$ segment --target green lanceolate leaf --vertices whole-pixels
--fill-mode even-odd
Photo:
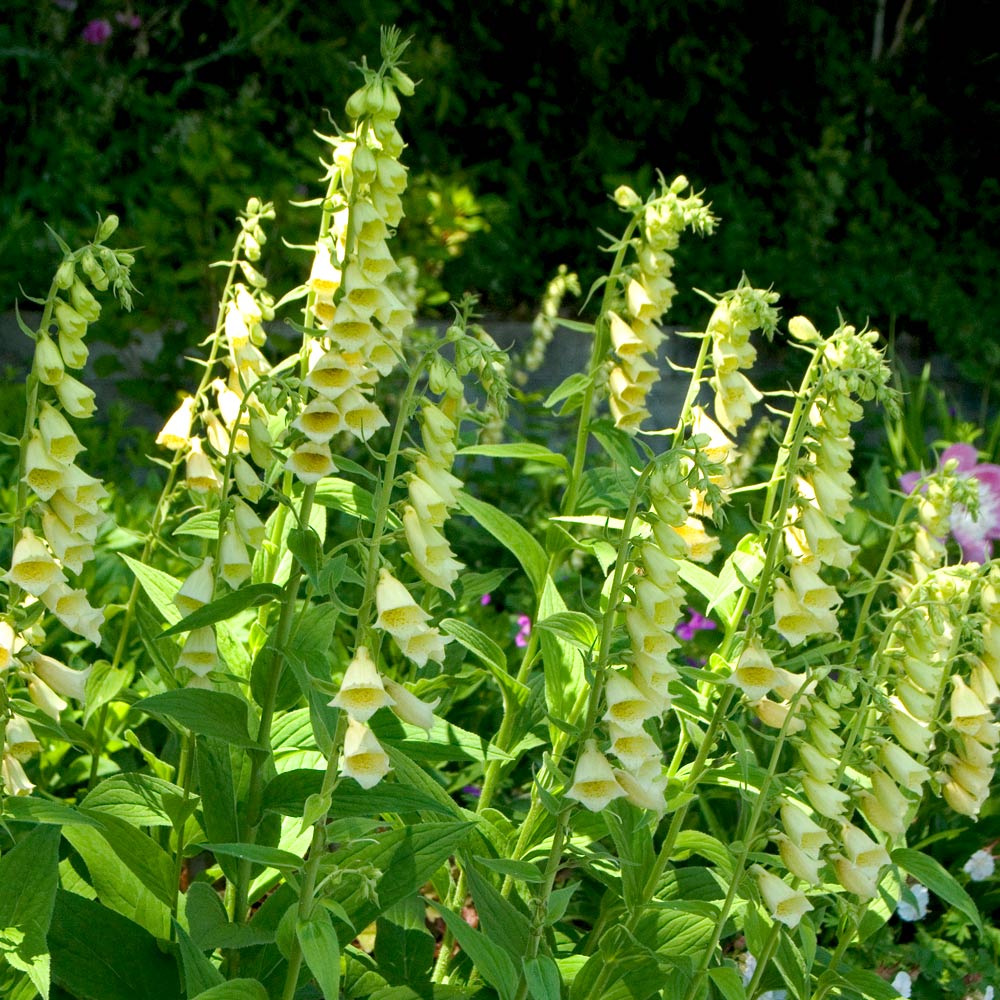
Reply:
[[[468,731],[439,718],[435,718],[433,727],[429,732],[402,722],[390,713],[383,712],[372,718],[368,724],[384,747],[395,746],[406,751],[413,759],[436,763],[469,760],[484,762],[488,760],[512,760],[511,756],[498,748],[485,737]]]
[[[89,814],[109,814],[136,826],[173,826],[184,799],[184,792],[179,786],[155,776],[139,773],[114,774],[103,781],[87,794],[82,804]],[[197,805],[197,798],[192,798],[191,805]]]
[[[40,826],[31,830],[0,858],[0,929],[18,931],[19,939],[9,948],[0,948],[0,953],[12,967],[26,973],[37,990],[45,998],[48,994],[50,979],[50,959],[47,938],[54,907],[59,878],[59,829],[47,826]]]
[[[573,645],[584,652],[591,651],[596,645],[598,638],[597,626],[589,616],[580,612],[566,611],[553,614],[537,622],[535,627],[547,631]]]
[[[559,968],[551,957],[543,955],[532,958],[522,958],[522,966],[530,997],[534,1000],[560,1000],[562,993],[562,984]]]
[[[302,866],[302,858],[290,852],[277,848],[251,844],[234,843],[222,844],[206,843],[197,846],[195,850],[211,852],[216,855],[222,855],[244,859],[257,864],[282,870],[294,871]]]
[[[172,601],[180,586],[180,582],[169,574],[141,562],[123,553],[118,553],[132,571],[145,594],[167,622],[172,625],[181,619],[181,614]]]
[[[907,848],[899,848],[891,853],[892,861],[923,884],[934,893],[956,908],[972,921],[982,934],[984,932],[983,922],[975,903],[949,872],[934,859],[918,851]]]
[[[189,934],[175,921],[173,925],[174,936],[178,946],[185,989],[188,997],[194,997],[215,986],[222,984],[225,980],[221,972],[192,940]]]
[[[430,901],[434,909],[438,912],[464,952],[468,954],[478,972],[484,980],[496,989],[502,1000],[513,1000],[516,993],[518,979],[517,968],[512,958],[499,946],[492,941],[484,934],[473,928],[460,916],[452,912],[439,902]]]
[[[509,443],[507,444],[489,444],[469,446],[459,450],[457,454],[462,455],[517,459],[555,465],[569,471],[569,462],[563,454],[554,452],[542,445],[529,443]]]
[[[180,989],[176,965],[173,959],[164,954],[154,937],[133,922],[93,901],[59,889],[49,934],[49,944],[52,955],[52,980],[78,1000],[178,1000]]]
[[[492,505],[463,493],[459,493],[458,498],[462,510],[477,521],[485,530],[510,551],[519,561],[537,594],[541,594],[546,578],[548,560],[544,549],[526,529],[511,517]]]
[[[544,666],[546,703],[551,717],[570,724],[574,722],[573,713],[586,684],[582,658],[579,651],[570,643],[549,631],[543,630],[540,635]],[[551,577],[547,575],[540,599],[538,617],[543,621],[566,612],[567,608]]]
[[[74,808],[58,802],[34,798],[7,797],[0,804],[0,819],[6,822],[29,822],[57,826],[76,825],[97,827],[99,823],[94,818],[84,815]]]
[[[168,691],[141,700],[132,707],[153,716],[167,719],[198,735],[213,737],[236,746],[251,748],[257,747],[256,740],[249,735],[248,720],[248,708],[245,702],[233,695],[218,691],[190,688]]]
[[[498,889],[479,871],[472,859],[463,855],[463,866],[484,934],[503,948],[516,959],[526,953],[531,931],[530,920],[511,901],[503,897]]]
[[[162,638],[208,626],[230,619],[240,612],[251,607],[258,607],[272,601],[281,600],[284,595],[283,589],[272,584],[260,583],[243,587],[207,604],[181,619],[160,634]]]
[[[312,916],[306,920],[299,920],[296,926],[296,932],[305,962],[318,984],[325,1000],[338,1000],[340,993],[340,962],[339,943],[329,912],[320,908],[315,908]]]
[[[498,644],[480,630],[462,621],[451,618],[444,618],[440,623],[440,627],[445,633],[454,637],[480,660],[495,679],[500,687],[505,699],[511,698],[515,705],[524,705],[530,696],[530,690],[508,672],[506,656]]]
[[[337,510],[350,516],[369,522],[374,520],[374,503],[372,494],[361,486],[337,477],[326,477],[316,485],[315,502],[325,507]],[[393,518],[397,523],[393,526],[398,526],[398,519]]]

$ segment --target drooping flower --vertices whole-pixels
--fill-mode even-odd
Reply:
[[[814,909],[805,894],[788,886],[781,878],[767,871],[759,865],[755,865],[752,869],[757,877],[759,890],[773,918],[791,929],[796,927],[805,913]]]
[[[951,534],[959,544],[964,562],[986,563],[991,558],[992,542],[1000,539],[1000,465],[978,462],[978,452],[973,445],[960,443],[948,447],[940,456],[937,469],[943,469],[950,463],[954,463],[954,472],[957,477],[974,479],[978,481],[979,505],[978,516],[974,518],[963,504],[957,503],[952,505],[949,522]],[[914,471],[903,474],[899,479],[900,486],[906,493],[914,493],[924,473]]]
[[[606,757],[598,749],[594,740],[588,740],[578,760],[572,785],[565,793],[567,798],[575,799],[592,811],[596,812],[602,810],[615,798],[623,797],[626,793],[618,783],[612,768]]]

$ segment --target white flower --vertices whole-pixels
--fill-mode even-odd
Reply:
[[[899,900],[896,909],[897,915],[903,920],[909,922],[919,921],[928,913],[929,891],[923,884],[916,883],[908,887],[909,891],[913,898],[914,902],[910,902],[905,896]]]
[[[995,869],[995,858],[988,850],[978,850],[971,856],[963,866],[963,870],[967,873],[972,881],[983,881],[993,876]]]
[[[911,997],[912,985],[912,981],[909,975],[904,969],[896,974],[891,983],[892,988],[896,990],[900,997],[907,999]]]

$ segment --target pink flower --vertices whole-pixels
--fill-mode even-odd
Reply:
[[[678,623],[675,629],[676,635],[684,641],[691,641],[699,631],[705,631],[714,630],[718,627],[715,621],[702,615],[692,607],[687,608],[691,618]]]
[[[110,23],[107,19],[100,18],[91,20],[85,27],[81,34],[82,40],[88,44],[95,45],[103,45],[109,40],[112,34],[112,27]]]
[[[519,648],[523,648],[527,646],[529,641],[529,637],[531,633],[532,623],[529,615],[521,614],[517,620],[519,630],[515,637],[515,645]]]
[[[486,593],[481,596],[480,601],[481,606],[489,606],[492,602],[492,597],[490,593]]]
[[[962,503],[953,505],[950,517],[950,532],[961,548],[963,561],[981,563],[988,561],[992,553],[992,541],[1000,539],[1000,466],[986,463],[978,463],[978,453],[974,446],[960,443],[950,446],[941,454],[938,465],[939,470],[950,462],[954,462],[956,476],[977,479],[979,488],[979,506],[978,517],[974,519]],[[907,472],[899,478],[900,487],[908,493],[913,493],[923,476],[923,472]]]

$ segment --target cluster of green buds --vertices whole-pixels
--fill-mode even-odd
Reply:
[[[402,354],[402,334],[413,322],[413,314],[388,285],[387,279],[399,270],[386,242],[403,216],[401,196],[407,184],[407,170],[398,160],[405,146],[395,124],[401,109],[396,90],[405,96],[413,93],[413,82],[394,64],[407,44],[388,34],[383,40],[384,65],[377,72],[364,68],[366,84],[348,100],[347,111],[355,125],[348,134],[322,137],[332,148],[327,170],[328,193],[323,201],[326,223],[314,250],[310,276],[307,282],[306,330],[318,334],[308,341],[306,386],[315,394],[292,426],[306,438],[295,446],[286,466],[303,482],[315,482],[334,469],[328,441],[342,431],[364,441],[389,423],[372,396],[374,385],[394,368]]]
[[[614,198],[619,207],[633,216],[632,229],[638,229],[639,235],[627,241],[620,251],[631,245],[636,259],[620,271],[619,278],[619,301],[606,315],[616,360],[609,377],[610,406],[616,427],[635,434],[649,414],[645,404],[648,393],[660,376],[655,357],[665,336],[658,326],[677,292],[671,277],[674,263],[671,253],[678,246],[681,233],[686,229],[710,234],[716,221],[698,194],[692,193],[682,197],[682,192],[690,186],[682,175],[668,185],[661,179],[661,192],[643,204],[635,191],[625,185],[617,189]]]
[[[197,504],[220,512],[219,541],[215,555],[205,557],[185,579],[174,598],[174,605],[186,616],[213,600],[219,578],[235,590],[251,576],[252,554],[263,542],[265,527],[252,506],[261,498],[271,456],[266,393],[262,393],[272,369],[262,350],[267,342],[263,324],[274,318],[275,308],[264,277],[254,266],[266,241],[263,223],[274,219],[274,206],[251,197],[241,217],[241,228],[231,266],[233,275],[239,270],[246,282],[230,281],[220,306],[220,324],[206,342],[210,349],[202,390],[184,398],[157,436],[156,443],[175,454],[175,461],[184,463],[183,484]],[[214,627],[206,626],[187,632],[176,666],[190,672],[189,686],[210,686],[209,675],[220,666]],[[211,377],[220,365],[225,376]]]
[[[637,542],[632,558],[634,572],[629,603],[625,611],[625,624],[631,642],[630,663],[613,666],[607,676],[604,693],[607,710],[602,720],[608,724],[609,751],[623,767],[613,768],[592,740],[580,757],[568,795],[595,812],[615,798],[625,796],[636,806],[662,814],[667,775],[663,772],[660,747],[647,730],[646,721],[661,719],[671,706],[670,684],[680,677],[667,655],[679,645],[674,632],[687,599],[678,574],[680,561],[709,562],[720,544],[706,533],[702,522],[688,513],[691,496],[689,461],[678,452],[670,452],[660,460],[647,481],[651,505],[646,515],[647,533]]]
[[[92,607],[84,589],[73,587],[67,574],[79,575],[94,557],[94,543],[107,518],[100,504],[108,495],[101,481],[84,472],[75,462],[83,447],[67,417],[84,420],[94,413],[94,392],[68,372],[84,368],[89,353],[85,340],[89,325],[98,319],[102,308],[88,285],[100,292],[111,288],[125,308],[131,307],[130,253],[103,245],[118,228],[116,216],[100,221],[94,242],[75,252],[59,240],[64,256],[43,306],[42,320],[37,332],[20,326],[35,342],[24,433],[21,439],[17,521],[11,567],[2,577],[9,589],[7,613],[0,621],[0,676],[14,669],[26,683],[28,695],[37,708],[57,720],[70,699],[82,701],[90,668],[75,670],[38,651],[46,636],[39,619],[46,610],[71,632],[98,646],[105,617],[103,610]],[[4,787],[12,794],[28,794],[32,787],[20,764],[39,749],[27,720],[15,712],[0,718],[6,722],[3,762]]]
[[[579,296],[581,291],[577,273],[567,271],[568,267],[564,264],[559,266],[557,273],[548,283],[542,297],[539,310],[532,324],[532,336],[521,360],[521,369],[515,377],[522,386],[527,382],[529,373],[535,372],[542,366],[558,325],[559,311],[567,294]]]

